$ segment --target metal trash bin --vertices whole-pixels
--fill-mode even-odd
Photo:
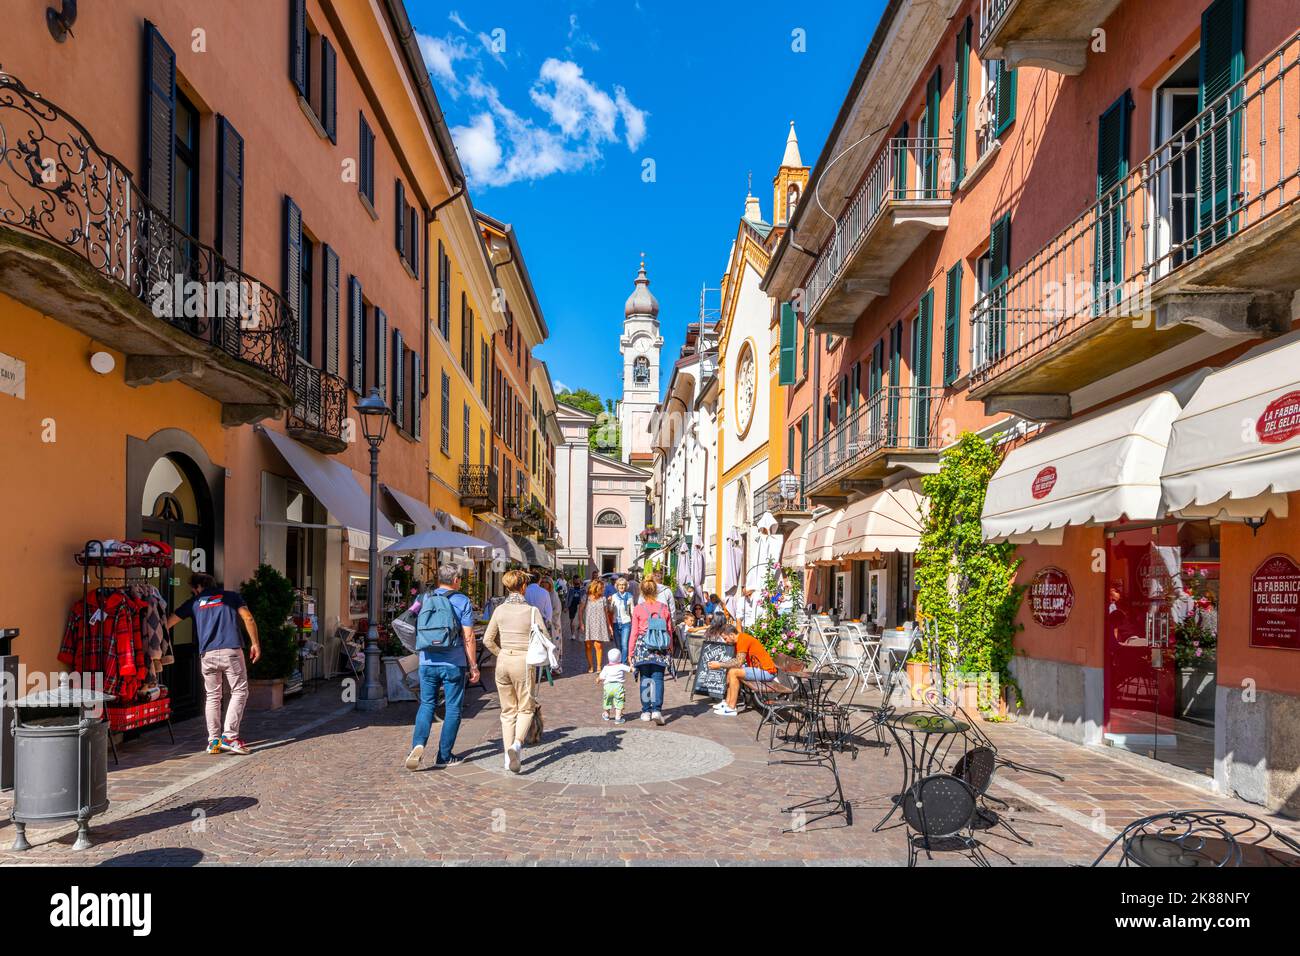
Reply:
[[[13,703],[18,693],[18,658],[12,654],[12,641],[19,636],[19,628],[0,628],[0,792],[13,789],[14,765],[13,728],[14,716]]]
[[[74,849],[90,848],[89,819],[108,808],[107,775],[108,724],[103,715],[103,706],[114,698],[99,691],[66,687],[66,683],[58,689],[31,694],[15,702],[16,722],[14,729],[15,777],[11,817],[16,829],[13,851],[31,849],[25,833],[26,824],[75,819],[79,827]]]

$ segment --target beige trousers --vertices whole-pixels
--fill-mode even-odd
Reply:
[[[522,745],[526,737],[533,718],[534,701],[533,694],[533,668],[526,664],[526,650],[514,650],[502,649],[496,663],[494,680],[497,688],[501,712],[503,746],[508,748],[517,741]]]
[[[219,737],[223,735],[222,716],[223,682],[230,687],[230,700],[225,720],[224,735],[238,740],[240,734],[240,727],[248,697],[249,685],[243,649],[216,649],[201,655],[201,671],[205,687],[205,716],[209,738]]]

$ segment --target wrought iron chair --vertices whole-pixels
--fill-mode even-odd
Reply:
[[[802,831],[809,824],[834,816],[844,816],[846,825],[852,825],[852,808],[843,791],[836,755],[842,745],[845,732],[845,718],[833,696],[833,686],[846,678],[838,671],[813,669],[791,675],[799,682],[799,688],[791,701],[782,708],[786,720],[782,727],[783,745],[775,745],[776,726],[773,722],[769,753],[783,752],[788,756],[768,760],[769,764],[817,767],[830,771],[835,786],[828,794],[814,797],[783,809],[796,821],[785,833]]]
[[[1300,842],[1275,830],[1266,822],[1242,813],[1212,809],[1197,809],[1166,812],[1142,818],[1127,824],[1091,865],[1099,866],[1117,845],[1121,848],[1117,866],[1170,867],[1214,867],[1269,866],[1300,867]],[[1271,838],[1281,844],[1281,848],[1263,845]]]
[[[967,782],[950,774],[935,774],[916,781],[903,796],[902,809],[904,820],[908,828],[908,867],[915,866],[921,849],[925,851],[928,859],[933,859],[932,851],[958,850],[965,853],[978,866],[989,866],[982,844],[975,838],[973,828],[977,813],[977,796]]]

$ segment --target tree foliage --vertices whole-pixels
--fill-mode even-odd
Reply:
[[[257,567],[252,578],[242,583],[239,590],[257,626],[262,657],[248,669],[251,678],[258,679],[284,679],[292,675],[298,664],[298,645],[295,631],[290,620],[296,600],[292,583],[271,565],[262,564]]]
[[[592,451],[618,454],[621,450],[621,431],[618,421],[613,399],[603,399],[596,393],[584,388],[562,390],[556,397],[558,401],[585,411],[596,417],[596,424],[589,433],[589,446]]]
[[[1014,635],[1020,626],[1015,622],[1025,588],[1014,583],[1019,563],[1014,544],[984,542],[980,522],[987,487],[1001,459],[992,444],[967,431],[942,455],[940,472],[922,477],[922,489],[929,502],[917,555],[917,574],[920,610],[927,620],[925,656],[928,661],[935,649],[928,643],[935,640],[942,667],[985,680],[994,677],[1004,685],[1017,686],[1008,669],[1014,650]]]

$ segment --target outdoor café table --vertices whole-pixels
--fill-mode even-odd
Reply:
[[[1131,823],[1119,834],[1092,865],[1099,865],[1118,843],[1121,851],[1120,865],[1169,868],[1279,867],[1300,867],[1300,857],[1292,850],[1300,850],[1300,844],[1273,829],[1265,822],[1244,814],[1214,810],[1178,810],[1156,814]],[[1264,840],[1274,838],[1287,849],[1264,845]]]
[[[878,832],[902,804],[904,797],[914,782],[942,769],[942,755],[947,753],[951,735],[965,735],[970,729],[969,724],[944,715],[922,711],[889,716],[884,722],[897,744],[903,763],[903,783],[898,796],[892,797],[892,805],[883,818],[872,828]]]
[[[796,692],[793,706],[799,726],[794,751],[797,759],[780,761],[789,764],[823,767],[831,772],[835,788],[824,796],[817,796],[783,809],[783,813],[804,815],[811,810],[818,810],[812,817],[801,816],[800,828],[831,816],[844,815],[847,825],[852,823],[851,810],[844,796],[835,756],[842,732],[830,693],[835,683],[845,679],[845,674],[829,669],[782,672],[784,676],[796,682]]]

